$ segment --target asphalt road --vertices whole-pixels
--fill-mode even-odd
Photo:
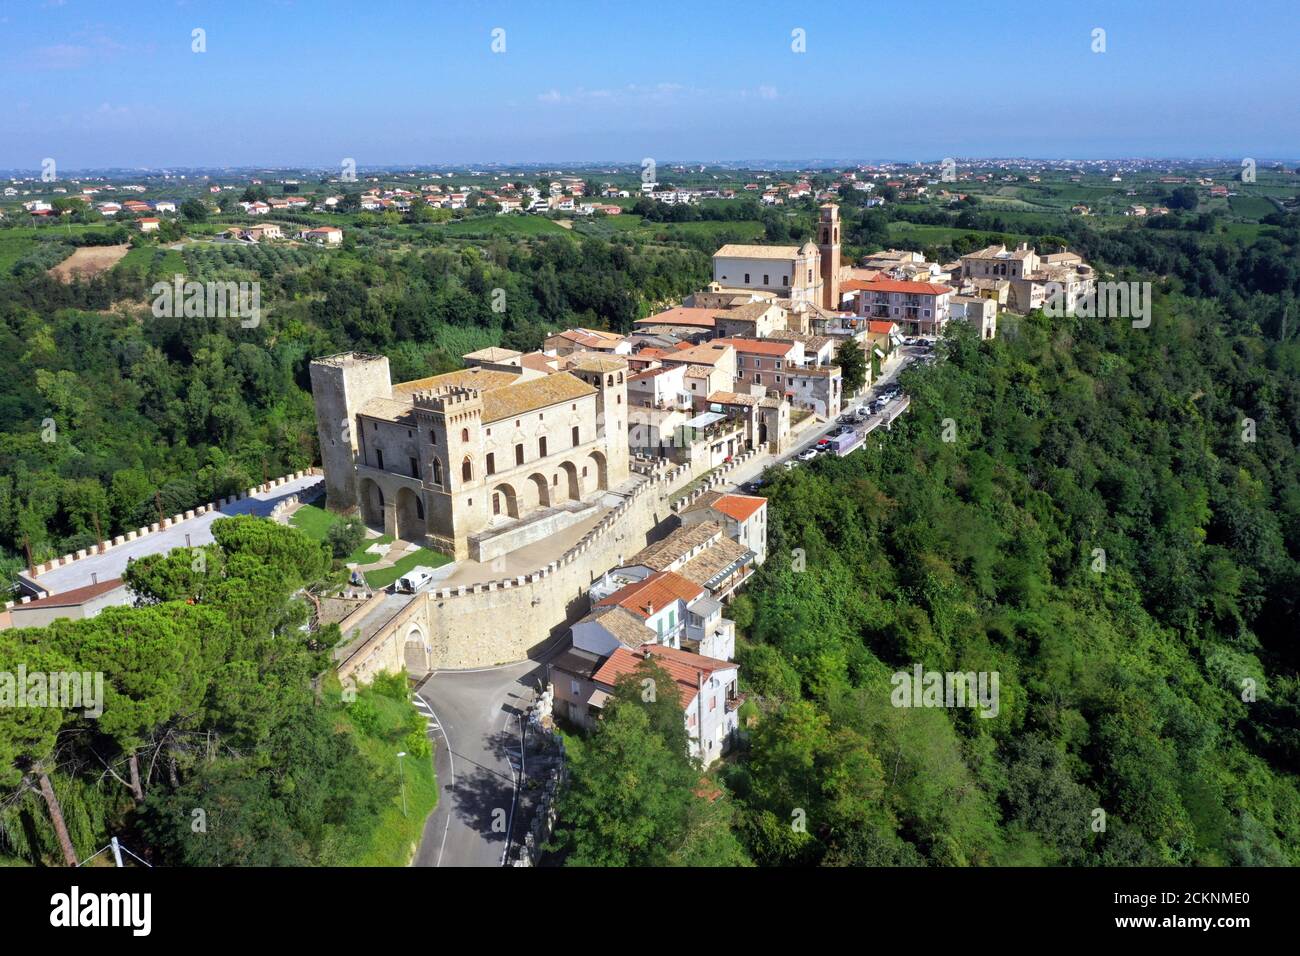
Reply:
[[[480,670],[434,672],[416,689],[416,706],[426,713],[440,790],[439,803],[428,819],[414,862],[415,866],[502,866],[508,832],[512,841],[527,831],[522,814],[514,816],[521,742],[521,716],[534,698],[545,665],[529,660]]]

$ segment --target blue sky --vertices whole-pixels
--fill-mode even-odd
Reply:
[[[6,0],[0,7],[0,167],[36,168],[48,155],[63,169],[106,166],[337,164],[345,156],[367,164],[612,160],[893,159],[1021,155],[1043,157],[1195,156],[1293,158],[1300,156],[1300,85],[1294,65],[1300,10],[1284,2],[1210,3],[1198,0],[1073,4],[694,2],[339,2],[328,0]],[[194,29],[205,30],[207,52],[191,52]],[[1094,28],[1105,29],[1106,52],[1092,53]],[[505,30],[505,53],[492,53],[492,30]],[[795,29],[804,30],[806,53],[791,51]]]

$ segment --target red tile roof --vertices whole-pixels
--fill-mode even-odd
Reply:
[[[733,494],[724,494],[711,503],[712,508],[738,521],[744,522],[766,504],[767,499],[762,497]]]
[[[901,280],[885,279],[878,279],[865,283],[860,287],[867,291],[927,295],[936,295],[953,292],[952,288],[944,285]]]
[[[603,662],[591,679],[596,683],[612,686],[622,677],[635,672],[648,653],[660,667],[664,669],[674,681],[682,708],[688,706],[697,693],[701,676],[706,679],[717,671],[735,668],[735,664],[660,645],[646,644],[634,652],[620,646]]]
[[[868,331],[878,333],[889,333],[895,330],[897,326],[895,322],[883,320],[870,320],[868,323]]]
[[[598,602],[596,606],[618,605],[646,619],[652,614],[679,599],[689,603],[705,592],[700,586],[673,572],[657,572],[640,581],[625,586]]]
[[[709,328],[714,328],[717,310],[691,307],[676,307],[636,321],[635,325],[676,325]]]
[[[768,340],[728,338],[713,339],[710,345],[731,345],[738,352],[778,356],[785,356],[796,348],[797,343]]]

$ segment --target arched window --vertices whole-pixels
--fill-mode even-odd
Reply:
[[[443,485],[442,468],[440,460],[434,458],[432,465],[433,484]]]
[[[472,464],[470,459],[467,455],[462,462],[462,480],[467,482],[472,480]]]
[[[469,433],[467,428],[462,428],[461,437],[462,442],[469,442]]]

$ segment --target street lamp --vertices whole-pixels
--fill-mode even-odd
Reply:
[[[401,787],[404,817],[408,816],[404,785],[404,772],[402,760],[406,755],[406,752],[398,752],[397,755],[399,766],[399,776],[401,779]]]

